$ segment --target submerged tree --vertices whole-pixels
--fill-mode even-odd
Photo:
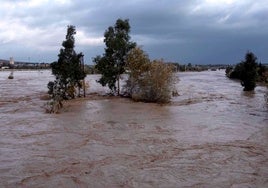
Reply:
[[[56,79],[54,82],[49,82],[48,85],[49,93],[51,96],[53,101],[52,105],[57,105],[62,106],[62,100],[66,100],[71,98],[75,98],[76,90],[82,87],[81,79],[82,81],[86,75],[83,70],[81,63],[83,57],[82,53],[77,54],[74,49],[75,45],[75,40],[74,36],[76,33],[75,26],[71,25],[67,27],[67,31],[66,40],[62,44],[63,48],[59,50],[61,51],[58,56],[58,61],[51,63],[52,70],[52,74],[55,75]]]
[[[148,56],[140,47],[135,47],[137,48],[132,49],[127,56],[126,61],[127,62],[126,65],[129,76],[129,77],[124,88],[126,91],[125,90],[125,95],[127,95],[133,98],[133,95],[139,91],[143,81],[142,77],[149,71],[150,65],[150,60]]]
[[[257,61],[257,57],[251,52],[247,52],[247,53],[245,56],[245,61],[242,61],[241,64],[241,73],[240,77],[242,86],[244,87],[244,91],[250,91],[254,90],[256,86],[257,72],[257,65],[258,65]]]
[[[244,91],[251,91],[255,89],[257,79],[259,79],[260,80],[262,75],[261,75],[258,73],[264,74],[262,73],[266,71],[262,69],[261,63],[258,67],[257,58],[252,52],[247,52],[245,56],[245,60],[237,64],[234,68],[228,68],[230,69],[226,70],[226,74],[229,78],[234,79],[238,79],[241,81],[241,85],[244,87]]]
[[[174,91],[174,86],[173,88],[174,80],[174,74],[173,70],[174,68],[171,64],[167,64],[162,60],[155,60],[151,62],[149,70],[145,75],[143,79],[144,81],[143,89],[143,93],[142,97],[144,98],[144,101],[149,102],[166,103],[170,101],[172,94]]]
[[[169,102],[172,95],[173,90],[174,78],[173,73],[174,67],[173,65],[164,63],[163,60],[155,60],[151,62],[147,54],[140,48],[136,48],[131,50],[127,57],[127,65],[129,72],[129,78],[125,87],[127,92],[129,92],[129,96],[134,100],[139,101],[149,102],[164,103]]]
[[[113,27],[111,26],[105,31],[104,36],[104,40],[106,47],[103,56],[98,56],[93,60],[96,64],[96,69],[103,75],[98,82],[104,86],[108,85],[108,86],[114,94],[117,90],[117,95],[121,94],[120,93],[120,75],[125,72],[126,56],[130,50],[136,46],[136,44],[130,41],[131,37],[129,35],[130,31],[130,27],[129,22],[126,18],[126,20],[118,19]],[[115,85],[117,80],[117,86]]]

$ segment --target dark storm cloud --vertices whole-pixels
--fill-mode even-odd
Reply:
[[[142,46],[149,54],[151,58],[164,58],[165,60],[186,63],[200,64],[205,63],[236,63],[242,59],[247,50],[251,50],[264,62],[268,62],[267,47],[268,18],[267,14],[268,4],[265,0],[254,1],[250,0],[241,1],[235,0],[189,0],[185,1],[171,0],[131,0],[127,1],[123,0],[81,0],[77,1],[65,0],[35,0],[22,1],[3,1],[4,8],[0,8],[0,14],[3,19],[0,24],[3,29],[0,33],[0,46],[5,50],[0,51],[0,58],[8,58],[11,56],[18,58],[26,59],[31,55],[33,60],[38,60],[38,57],[45,61],[52,61],[57,59],[57,54],[60,48],[61,43],[65,36],[66,32],[66,26],[72,24],[76,26],[77,30],[76,42],[77,51],[83,51],[88,63],[96,55],[103,53],[103,33],[109,26],[113,25],[118,18],[129,18],[131,26],[131,33],[132,39]]]

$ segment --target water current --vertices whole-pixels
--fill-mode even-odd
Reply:
[[[89,84],[86,99],[80,98],[64,104],[64,110],[59,114],[46,114],[43,106],[47,102],[41,98],[46,94],[48,81],[54,79],[49,71],[14,71],[14,79],[8,79],[9,71],[0,71],[0,187],[8,188],[19,187],[33,187],[37,188],[50,187],[82,187],[139,187],[166,187],[223,188],[268,187],[268,111],[264,96],[267,91],[267,87],[259,86],[252,92],[243,92],[240,82],[226,79],[224,71],[215,71],[178,73],[178,80],[176,85],[180,96],[172,98],[171,104],[161,105],[148,103],[134,102],[126,98],[110,97],[94,97],[93,93],[103,94],[109,90],[100,86],[94,81],[100,76],[96,75],[87,76],[86,80]]]

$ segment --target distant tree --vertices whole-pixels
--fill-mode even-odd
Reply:
[[[75,26],[71,25],[67,27],[67,31],[66,40],[62,44],[63,48],[59,50],[61,51],[58,56],[58,61],[53,62],[51,65],[52,70],[52,74],[55,75],[56,79],[54,82],[49,82],[48,85],[49,93],[54,101],[55,104],[61,103],[62,100],[66,100],[71,98],[75,98],[76,88],[80,89],[82,87],[81,80],[85,78],[86,75],[83,70],[81,64],[81,60],[83,57],[82,53],[77,54],[74,49],[75,45],[75,40],[74,36],[76,33]]]
[[[97,64],[95,67],[99,72],[102,76],[98,82],[104,86],[108,85],[108,86],[114,94],[117,90],[117,95],[121,94],[120,93],[120,75],[125,72],[126,56],[130,50],[136,46],[136,43],[130,41],[131,37],[129,36],[130,30],[129,20],[118,19],[113,27],[111,26],[105,31],[104,36],[104,40],[106,47],[103,56],[99,56],[95,57],[93,61]],[[115,85],[117,80],[117,86]]]
[[[257,57],[251,52],[247,52],[245,56],[245,60],[237,64],[234,68],[232,67],[227,67],[226,72],[226,76],[227,76],[232,79],[237,79],[241,80],[241,83],[244,88],[245,91],[249,91],[254,90],[256,86],[256,82],[259,82],[268,83],[268,68],[260,63],[257,62]]]
[[[241,83],[244,88],[244,91],[250,91],[254,90],[256,86],[257,72],[257,65],[258,65],[257,61],[257,57],[251,52],[247,52],[247,53],[245,56],[245,60],[241,62],[241,67],[242,65],[240,79],[241,79]]]

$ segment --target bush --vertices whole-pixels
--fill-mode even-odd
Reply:
[[[126,84],[125,89],[125,93],[130,96],[133,100],[138,101],[151,102],[162,103],[166,103],[170,101],[172,94],[173,78],[173,71],[174,67],[172,65],[164,63],[163,60],[157,60],[150,62],[147,54],[140,48],[135,48],[128,54],[127,59],[127,65],[129,73],[129,77]]]
[[[149,71],[150,64],[150,60],[148,56],[141,48],[137,47],[137,48],[132,49],[127,56],[126,62],[127,61],[126,65],[126,69],[129,74],[129,77],[124,88],[124,95],[132,98],[132,95],[134,95],[139,92],[140,88],[140,85],[142,85],[142,78],[145,74],[145,73]]]
[[[138,100],[149,102],[166,103],[170,101],[172,94],[173,75],[172,66],[166,64],[161,60],[155,60],[150,64],[149,71],[145,73],[143,77],[141,79],[140,90],[140,94],[133,99]]]

